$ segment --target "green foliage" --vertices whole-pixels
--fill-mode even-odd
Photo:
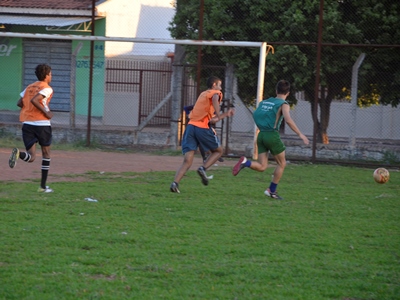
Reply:
[[[121,173],[87,173],[77,182],[53,182],[54,194],[35,194],[37,182],[0,182],[1,219],[0,226],[0,299],[275,299],[379,299],[396,300],[400,293],[399,260],[400,238],[399,215],[400,173],[392,169],[390,182],[382,186],[373,182],[371,169],[366,169],[324,165],[288,165],[279,188],[283,201],[266,198],[263,193],[271,177],[272,167],[262,174],[245,169],[236,177],[232,177],[230,168],[211,169],[208,173],[215,175],[209,186],[202,186],[195,171],[189,171],[180,184],[181,194],[171,193],[168,188],[175,172]],[[98,202],[85,201],[86,197],[95,198]]]
[[[373,105],[377,105],[379,104],[380,96],[377,91],[377,90],[372,87],[371,94],[366,94],[362,96],[357,98],[357,105],[360,107],[369,107]],[[340,94],[339,98],[350,102],[351,100],[351,90],[347,89],[348,88],[343,88]]]
[[[320,0],[297,1],[259,0],[225,0],[217,1],[205,0],[203,40],[257,41],[297,43],[317,43]],[[359,96],[370,102],[368,98],[372,95],[378,95],[381,103],[396,106],[400,100],[400,52],[393,48],[325,47],[323,49],[321,67],[321,86],[327,89],[326,100],[329,104],[332,99],[340,96],[343,88],[350,89],[352,67],[360,53],[365,52],[366,58],[360,70]],[[400,4],[392,0],[377,1],[373,0],[343,0],[339,1],[324,1],[323,43],[358,44],[378,44],[397,45],[400,40]],[[304,46],[277,46],[274,54],[267,57],[267,72],[265,90],[266,96],[275,94],[275,83],[280,79],[284,78],[291,81],[295,91],[304,91],[309,100],[313,100],[314,95],[315,75],[316,47]],[[207,50],[203,57],[203,64],[217,63],[216,58],[223,63],[234,63],[238,78],[240,96],[252,105],[256,94],[257,71],[259,53],[256,49],[221,47],[214,47]],[[173,37],[181,39],[198,39],[199,19],[199,0],[177,0],[177,11],[170,28]],[[188,48],[190,62],[195,62],[197,47]]]

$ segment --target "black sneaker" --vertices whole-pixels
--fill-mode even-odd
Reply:
[[[10,168],[14,168],[16,164],[19,157],[19,150],[18,148],[14,148],[13,147],[12,152],[9,158],[9,166]]]
[[[202,180],[203,185],[208,185],[208,183],[209,181],[205,170],[204,167],[199,167],[197,170],[197,172],[201,178]]]
[[[179,188],[179,184],[175,182],[173,182],[170,186],[170,191],[176,193],[180,193]]]
[[[265,195],[274,199],[281,200],[283,200],[283,198],[281,197],[275,192],[272,193],[269,188],[264,192]]]

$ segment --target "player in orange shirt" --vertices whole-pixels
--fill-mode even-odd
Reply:
[[[22,135],[26,152],[20,152],[18,148],[13,149],[9,159],[9,164],[10,168],[14,168],[19,157],[24,161],[30,163],[34,161],[36,157],[36,142],[41,146],[42,153],[41,182],[38,192],[42,192],[46,193],[53,192],[46,184],[48,174],[50,165],[50,148],[52,140],[52,132],[50,120],[53,115],[48,106],[53,95],[53,89],[49,85],[52,78],[51,67],[45,64],[41,64],[36,67],[35,71],[38,81],[31,84],[20,94],[21,97],[17,104],[21,108],[20,115],[20,120],[23,124],[22,129]]]
[[[205,152],[210,151],[211,153],[203,163],[203,165],[197,169],[197,171],[204,185],[208,185],[208,178],[206,174],[206,169],[213,165],[222,155],[223,150],[217,135],[210,125],[234,114],[234,110],[230,109],[224,113],[220,113],[220,105],[223,96],[221,90],[222,81],[217,77],[210,77],[207,81],[207,85],[208,89],[200,94],[189,116],[189,122],[185,129],[184,135],[182,141],[182,152],[184,155],[184,161],[175,174],[174,182],[170,186],[170,192],[180,193],[179,186],[180,181],[192,164],[195,152],[200,146]]]

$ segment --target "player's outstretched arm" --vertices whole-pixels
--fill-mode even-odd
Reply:
[[[284,118],[285,121],[292,130],[303,140],[304,144],[308,145],[309,143],[309,141],[307,137],[303,134],[301,132],[298,128],[293,119],[291,118],[290,113],[290,106],[287,104],[283,104],[282,107],[282,111]]]

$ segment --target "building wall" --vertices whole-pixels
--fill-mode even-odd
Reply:
[[[34,66],[31,71],[24,69],[30,64],[24,58],[23,39],[19,38],[4,38],[0,40],[0,79],[2,83],[0,86],[0,110],[19,110],[15,103],[19,98],[19,93],[25,88],[23,80],[23,76],[24,72],[34,72]],[[89,85],[90,41],[72,41],[72,53],[80,43],[82,46],[76,57],[76,61],[72,67],[76,67],[76,72],[74,72],[75,96],[75,113],[80,114],[87,115],[88,111]],[[104,104],[104,75],[105,69],[104,58],[105,42],[94,42],[94,72],[92,106],[92,116],[102,116]],[[54,32],[48,32],[45,27],[37,26],[12,26],[12,32],[37,33],[50,34]],[[105,19],[96,21],[96,34],[100,35],[104,35],[105,31]],[[55,34],[75,34],[88,35],[91,33],[85,33],[61,31],[56,31]],[[42,44],[46,48],[46,39],[38,39]],[[52,64],[50,59],[41,63]]]
[[[18,108],[16,104],[19,98],[19,94],[22,90],[23,63],[22,58],[22,39],[16,38],[0,38],[0,86],[0,109],[7,110],[17,110]]]
[[[171,0],[139,0],[135,1],[129,0],[111,0],[98,5],[99,12],[106,12],[106,36],[113,37],[144,38],[171,39],[170,33],[167,28],[175,13]],[[119,42],[107,42],[105,55],[108,57],[121,56],[152,56],[153,61],[155,56],[163,58],[167,52],[174,52],[174,44],[168,44],[131,43]]]

